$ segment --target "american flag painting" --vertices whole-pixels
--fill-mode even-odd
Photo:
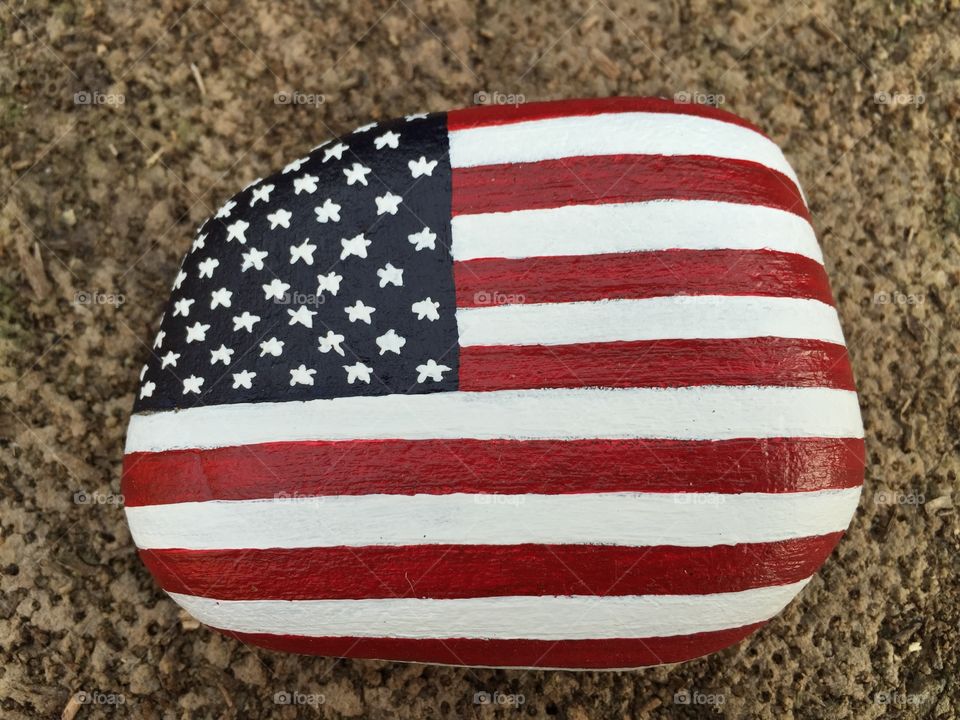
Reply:
[[[346,657],[501,667],[627,668],[687,660],[734,644],[770,620],[800,591],[831,552],[856,509],[863,477],[863,429],[848,356],[808,210],[796,177],[777,146],[746,121],[712,108],[654,99],[621,98],[478,108],[370,124],[321,146],[240,192],[200,227],[179,271],[140,384],[127,442],[123,489],[130,529],[143,560],[164,590],[200,621],[246,642],[280,650]]]

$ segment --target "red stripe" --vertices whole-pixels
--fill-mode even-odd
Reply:
[[[456,440],[404,440],[283,442],[234,447],[128,454],[124,460],[123,492],[126,506],[212,500],[235,500],[303,495],[491,493],[676,492],[796,492],[861,486],[864,469],[863,439],[803,438],[746,439],[718,441],[643,440]]]
[[[693,103],[679,103],[669,99],[645,97],[612,97],[526,103],[514,105],[500,105],[478,106],[452,111],[447,114],[447,127],[450,132],[476,127],[571,116],[589,116],[606,113],[643,112],[691,115],[722,121],[750,129],[763,135],[762,131],[750,122],[731,113],[710,106]]]
[[[775,542],[703,547],[629,547],[578,545],[438,545],[203,550],[169,549],[140,551],[141,559],[166,591],[226,600],[291,600],[394,598],[457,598],[511,596],[596,595],[601,596],[723,593],[798,582],[812,575],[829,555],[843,533]]]
[[[243,642],[278,651],[325,656],[473,666],[563,668],[580,669],[628,668],[679,662],[707,655],[737,643],[761,627],[763,622],[742,627],[680,636],[636,639],[568,640],[491,640],[458,638],[434,639],[332,637],[314,637],[244,633],[218,629],[223,633]]]
[[[505,302],[518,303],[553,303],[615,299],[633,299],[679,295],[748,295],[815,299],[833,306],[833,301],[826,272],[820,263],[802,255],[764,250],[672,250],[573,256],[536,257],[519,259],[487,258],[453,263],[458,307],[476,307]]]
[[[856,389],[845,346],[814,340],[764,337],[740,339],[672,340],[575,344],[552,346],[478,346],[461,348],[460,357],[460,389],[464,391],[484,391],[533,388],[621,387],[680,387],[701,385],[823,387],[851,390]]]
[[[452,215],[562,207],[575,204],[588,205],[666,200],[705,200],[769,206],[791,212],[809,221],[809,213],[796,185],[783,173],[754,162],[706,156],[613,155],[588,157],[572,157],[528,163],[512,163],[454,169],[452,175]]]

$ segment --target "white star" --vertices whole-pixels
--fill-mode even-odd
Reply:
[[[174,282],[173,286],[173,290],[180,289],[183,281],[187,278],[187,274],[182,270],[179,270]]]
[[[294,160],[287,165],[282,169],[282,174],[287,174],[290,172],[298,171],[303,163],[309,159],[305,157]]]
[[[307,306],[303,305],[298,310],[294,311],[288,309],[287,311],[290,316],[289,325],[293,325],[299,323],[308,328],[312,328],[312,317],[318,312],[309,310]]]
[[[378,123],[376,122],[372,122],[367,124],[360,126],[353,131],[353,135],[354,134],[365,132],[376,127]]]
[[[196,301],[193,299],[183,298],[174,303],[173,317],[181,316],[188,317],[190,310],[190,306]]]
[[[290,246],[290,264],[295,264],[299,260],[303,260],[307,266],[313,265],[313,254],[318,245],[309,244],[309,238],[306,238],[299,246]]]
[[[433,171],[436,166],[438,161],[435,160],[427,161],[425,156],[421,156],[417,161],[409,161],[408,164],[411,174],[414,179],[424,175],[431,176]]]
[[[351,323],[360,320],[367,324],[371,324],[371,315],[375,310],[375,308],[370,306],[366,306],[359,300],[357,300],[354,306],[349,306],[345,308],[345,312],[348,314],[348,318]]]
[[[181,355],[172,351],[168,351],[161,359],[161,369],[165,369],[169,365],[175,367],[177,366],[177,362]]]
[[[396,268],[389,261],[384,268],[378,270],[377,274],[380,279],[379,287],[382,288],[388,284],[392,284],[399,287],[403,285],[403,278],[402,280],[403,269]]]
[[[207,236],[204,232],[204,234],[198,234],[194,240],[191,247],[191,253],[196,251],[198,249],[203,249],[205,245],[205,240]]]
[[[205,341],[205,337],[206,331],[210,329],[210,324],[202,324],[197,321],[194,325],[186,328],[187,331],[186,342],[191,343],[194,341]]]
[[[432,300],[429,296],[423,300],[412,304],[412,311],[417,314],[419,320],[427,319],[433,321],[439,319],[439,315],[438,311],[439,303]]]
[[[235,389],[242,387],[246,389],[251,389],[252,385],[252,379],[256,377],[257,373],[255,372],[250,372],[246,370],[242,370],[241,372],[232,374],[233,382],[232,388]]]
[[[200,389],[204,381],[203,377],[199,377],[192,375],[183,381],[183,395],[190,393],[200,394],[201,390]]]
[[[340,344],[345,340],[344,335],[335,333],[334,331],[330,330],[325,337],[318,338],[319,346],[319,352],[326,353],[332,349],[343,357],[345,354]]]
[[[347,382],[352,385],[357,379],[369,385],[371,374],[374,370],[359,361],[352,366],[343,365],[343,367],[347,374]]]
[[[139,397],[142,399],[146,397],[152,397],[153,393],[155,389],[156,385],[153,381],[146,381],[141,388]]]
[[[279,278],[275,278],[268,284],[261,285],[265,293],[265,300],[269,300],[273,299],[278,300],[283,300],[285,294],[290,287],[290,284],[282,282]]]
[[[270,224],[270,229],[273,230],[279,225],[285,229],[289,229],[289,222],[292,216],[292,212],[282,208],[266,216]]]
[[[142,382],[148,370],[147,364],[143,365],[141,371],[139,375],[139,380]]]
[[[215,216],[218,219],[223,219],[229,217],[233,208],[236,206],[236,202],[232,200],[229,200],[225,203],[219,208]]]
[[[402,198],[389,192],[388,191],[385,195],[375,198],[378,216],[387,213],[395,215]]]
[[[361,258],[367,258],[367,247],[371,246],[371,241],[367,240],[362,233],[350,239],[341,239],[342,249],[340,260],[344,260],[351,255],[355,255]]]
[[[389,351],[399,355],[401,349],[406,343],[406,339],[396,333],[394,329],[390,329],[384,334],[376,338],[376,343],[380,349],[380,356]]]
[[[157,334],[153,347],[156,349],[161,347],[165,337],[166,331],[160,330]]]
[[[219,349],[211,351],[211,357],[210,364],[212,365],[219,361],[220,361],[226,366],[230,364],[231,358],[235,351],[222,344]]]
[[[261,352],[260,357],[269,354],[275,357],[280,357],[284,345],[284,341],[279,341],[276,337],[272,337],[267,341],[260,343]]]
[[[443,365],[438,365],[433,359],[429,359],[426,364],[417,366],[418,378],[417,383],[423,383],[428,378],[435,382],[442,382],[442,373],[451,369],[450,367]]]
[[[322,206],[315,207],[314,210],[317,216],[317,222],[322,223],[326,223],[332,219],[335,222],[339,222],[340,218],[339,212],[342,206],[333,202],[329,198],[324,201]]]
[[[291,375],[290,384],[292,386],[299,384],[312,386],[314,382],[313,376],[318,372],[314,369],[307,369],[305,365],[302,364],[297,368],[289,370]]]
[[[221,288],[211,293],[211,297],[210,310],[215,309],[219,306],[227,307],[231,307],[231,298],[233,293],[225,288]]]
[[[272,183],[255,188],[253,191],[249,205],[252,208],[258,200],[262,201],[265,203],[269,202],[269,197],[275,187]]]
[[[347,185],[351,186],[358,182],[365,186],[368,184],[366,177],[371,171],[371,169],[362,165],[359,163],[354,163],[350,169],[343,168],[343,172],[346,176],[347,180]]]
[[[239,219],[227,227],[227,233],[226,242],[236,239],[241,245],[246,243],[245,231],[249,228],[249,223],[241,219]]]
[[[198,271],[199,269],[198,277],[202,279],[203,277],[211,278],[214,270],[221,264],[217,258],[208,258],[198,263]]]
[[[408,241],[415,246],[415,250],[419,251],[425,248],[435,249],[436,234],[432,232],[429,227],[424,227],[421,231],[408,235]]]
[[[259,178],[259,177],[247,184],[243,189],[245,191],[250,188],[255,186],[262,182],[263,178]]]
[[[260,316],[253,315],[246,311],[244,311],[242,315],[233,317],[234,326],[233,329],[235,332],[243,328],[252,333],[254,324],[260,320]]]
[[[335,297],[337,294],[343,277],[332,271],[326,275],[318,275],[317,280],[318,284],[317,295],[322,295],[323,292],[328,291]]]
[[[343,152],[347,150],[348,146],[339,142],[332,147],[325,150],[324,157],[322,162],[327,162],[332,157],[336,157],[337,160],[341,160]]]
[[[414,114],[410,114],[405,116],[405,120],[408,122],[418,119],[425,119],[428,117],[427,113],[416,113]]]
[[[243,261],[241,269],[244,272],[252,267],[259,271],[264,268],[263,260],[267,257],[268,253],[267,251],[261,251],[255,248],[251,248],[249,252],[242,254]]]
[[[308,174],[294,179],[294,191],[296,195],[299,195],[301,191],[305,191],[311,194],[317,190],[317,182],[319,177]]]
[[[374,143],[377,150],[382,149],[387,146],[393,149],[397,149],[400,135],[392,131],[388,131],[382,135],[375,138]]]

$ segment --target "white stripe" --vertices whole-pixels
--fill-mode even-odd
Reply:
[[[721,440],[733,438],[792,437],[862,437],[863,430],[856,392],[824,388],[696,386],[678,388],[566,389],[457,392],[411,395],[362,396],[278,403],[230,404],[135,415],[130,421],[126,452],[233,446],[265,442],[310,440],[503,438],[526,439],[656,438]]]
[[[735,592],[700,595],[568,596],[515,596],[456,599],[408,598],[350,600],[254,601],[225,601],[171,593],[171,597],[197,619],[211,626],[240,632],[301,635],[314,637],[335,636],[426,638],[567,639],[664,637],[722,630],[764,621],[780,612],[810,579],[794,583]]]
[[[455,261],[489,257],[517,258],[580,255],[675,249],[709,250],[714,249],[766,249],[799,254],[823,263],[821,251],[810,223],[793,213],[771,207],[700,200],[669,200],[637,203],[565,206],[557,208],[454,216],[452,220],[452,250]]]
[[[837,313],[833,307],[814,299],[752,296],[705,296],[676,296],[579,302],[515,304],[457,309],[456,314],[461,346],[503,345],[555,345],[576,343],[679,339],[741,338],[768,336],[820,340],[843,345],[844,340]]]
[[[538,495],[447,494],[328,496],[228,501],[220,500],[131,507],[126,510],[132,537],[139,548],[180,548],[201,550],[224,548],[306,548],[310,547],[435,544],[604,544],[623,546],[671,545],[690,547],[778,541],[826,534],[846,529],[857,505],[861,488],[792,493],[613,493]]]
[[[450,160],[453,168],[508,163],[532,162],[566,157],[629,154],[678,155],[703,155],[756,162],[783,173],[800,187],[795,173],[776,144],[754,130],[723,121],[683,114],[626,112],[544,119],[458,130],[450,133]]]

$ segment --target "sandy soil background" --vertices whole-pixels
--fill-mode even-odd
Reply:
[[[522,717],[539,718],[702,717],[956,717],[959,615],[957,510],[960,223],[958,153],[960,18],[957,2],[736,2],[721,11],[705,0],[654,3],[599,0],[564,2],[250,2],[163,0],[157,4],[0,2],[0,454],[3,476],[0,497],[0,714],[5,718],[60,717]],[[783,147],[804,182],[841,312],[862,396],[869,460],[865,493],[849,533],[820,574],[782,616],[741,646],[683,666],[617,674],[471,670],[283,656],[251,649],[196,626],[160,592],[135,556],[117,495],[124,433],[136,381],[172,278],[196,225],[236,190],[333,134],[377,118],[470,105],[479,92],[498,100],[617,95],[685,95],[741,114],[767,130]],[[481,692],[515,695],[520,707],[476,704]],[[276,693],[300,693],[314,704],[293,707],[276,704]],[[676,693],[713,697],[712,702],[678,704]],[[295,103],[276,103],[276,93],[299,93]]]

